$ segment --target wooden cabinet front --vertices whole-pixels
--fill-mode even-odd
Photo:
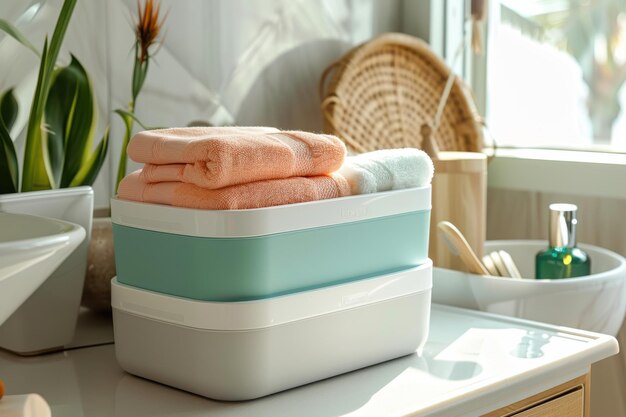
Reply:
[[[583,376],[521,401],[487,414],[482,417],[590,417],[589,408],[589,374]]]

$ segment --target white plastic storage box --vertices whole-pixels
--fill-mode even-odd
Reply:
[[[369,279],[261,300],[238,302],[206,302],[165,295],[128,286],[112,279],[112,301],[116,355],[121,368],[133,374],[214,399],[225,400],[241,400],[252,399],[420,351],[428,335],[431,302],[432,262],[428,262],[418,267]]]
[[[427,261],[431,189],[424,187],[265,208],[244,210],[198,210],[112,199],[111,203],[115,252],[118,282],[161,293],[207,301],[239,301],[265,298],[365,278],[416,266]]]

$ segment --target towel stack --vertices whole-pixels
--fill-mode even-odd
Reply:
[[[280,131],[271,128],[245,127],[203,127],[156,130],[137,133],[128,147],[128,154],[132,160],[145,164],[144,168],[126,177],[119,186],[119,197],[124,199],[202,209],[248,209],[339,197],[349,195],[349,186],[343,177],[329,174],[341,167],[346,153],[345,147],[339,139],[333,136],[297,131]]]
[[[334,136],[300,131],[280,131],[274,128],[256,127],[193,127],[156,130],[141,132],[134,136],[128,147],[128,155],[133,161],[145,164],[143,168],[127,176],[120,184],[118,195],[121,199],[202,209],[248,209],[335,198],[350,195],[427,185],[431,181],[433,173],[432,163],[426,154],[416,149],[405,149],[378,151],[346,158],[346,148],[342,141]]]

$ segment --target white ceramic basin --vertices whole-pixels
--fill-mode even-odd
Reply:
[[[481,276],[434,267],[432,301],[438,303],[479,310],[602,333],[616,335],[620,328],[626,312],[626,259],[612,251],[589,245],[578,245],[589,254],[592,266],[592,274],[584,277],[556,280],[519,279]],[[535,254],[548,246],[546,241],[516,240],[514,241],[489,241],[485,243],[484,253],[500,249],[509,252],[516,263],[523,277],[534,277]]]
[[[85,238],[85,230],[80,226],[68,222],[42,217],[0,212],[0,325],[47,279],[47,278]]]

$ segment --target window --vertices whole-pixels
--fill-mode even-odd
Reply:
[[[491,132],[500,146],[619,150],[626,150],[626,2],[618,0],[501,0],[492,2],[489,19],[489,35],[486,70],[487,76],[486,86],[487,118]]]
[[[626,86],[613,91],[619,94],[620,111],[611,126],[610,138],[594,140],[589,113],[586,106],[588,87],[582,75],[582,67],[557,38],[555,32],[541,26],[543,21],[564,17],[573,10],[592,12],[583,8],[597,5],[596,14],[605,13],[609,4],[616,4],[606,17],[621,15],[622,5],[612,0],[497,0],[489,1],[489,13],[484,37],[483,54],[473,55],[468,47],[460,60],[455,58],[455,51],[461,42],[468,45],[472,26],[468,23],[472,0],[405,0],[404,18],[406,32],[426,39],[435,51],[465,79],[472,88],[480,113],[486,117],[489,134],[497,141],[497,151],[489,166],[488,187],[605,198],[626,198],[626,192],[620,181],[626,177],[626,116],[622,114],[622,106],[626,111]],[[536,54],[526,53],[523,60],[514,53],[515,44],[507,43],[508,37],[497,38],[507,31],[518,43],[531,43]],[[567,66],[568,74],[560,73],[549,82],[545,82],[546,74],[553,74],[555,62]],[[622,42],[621,26],[624,18],[619,17],[620,35],[606,44],[614,48]],[[509,65],[509,71],[504,73],[507,58],[517,60],[518,65]],[[544,77],[540,89],[533,83],[537,77]],[[621,59],[621,46],[611,52]],[[504,57],[497,57],[497,46],[504,50]],[[563,79],[567,76],[574,80],[570,86]],[[564,92],[560,96],[554,93],[558,86]],[[541,53],[548,49],[551,61]],[[569,119],[563,115],[569,111]]]

